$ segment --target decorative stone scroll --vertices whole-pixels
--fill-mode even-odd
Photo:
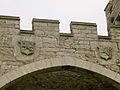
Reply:
[[[20,46],[20,52],[24,55],[28,56],[34,54],[34,51],[35,43],[30,41],[20,41],[18,42]]]
[[[109,47],[105,46],[99,46],[101,47],[97,47],[99,53],[98,53],[101,59],[108,60],[112,58],[112,47],[107,46]]]

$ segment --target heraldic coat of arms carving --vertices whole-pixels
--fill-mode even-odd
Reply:
[[[20,41],[18,42],[20,46],[20,52],[24,55],[28,56],[34,54],[34,51],[35,43],[30,41]]]
[[[105,47],[101,46],[96,48],[99,50],[99,55],[102,59],[107,60],[111,59],[112,57],[112,47]]]

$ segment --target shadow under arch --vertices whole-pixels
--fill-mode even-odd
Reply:
[[[3,78],[3,81],[5,78],[9,79],[4,82],[1,84],[1,90],[14,90],[9,88],[14,88],[11,86],[15,86],[17,83],[21,83],[21,80],[25,80],[28,77],[33,77],[37,75],[38,74],[45,76],[50,73],[54,74],[53,75],[53,77],[55,73],[57,78],[58,73],[57,75],[56,72],[62,72],[64,77],[65,72],[66,70],[68,74],[71,75],[70,72],[74,72],[75,76],[73,77],[81,76],[80,73],[84,73],[81,75],[84,76],[88,78],[90,76],[95,76],[90,78],[93,78],[90,80],[98,79],[98,81],[106,83],[107,87],[109,86],[110,87],[115,89],[113,90],[119,90],[120,88],[120,83],[119,78],[120,80],[120,75],[101,66],[87,61],[80,60],[76,58],[70,57],[61,57],[63,58],[58,58],[42,60],[37,62],[26,65],[15,70],[4,75],[5,76],[0,77],[0,82]],[[30,89],[33,90],[39,90],[39,89]],[[89,89],[81,89],[84,90],[91,90]],[[88,80],[88,81],[85,82],[89,82],[90,77]],[[81,78],[77,78],[76,80],[80,79]],[[59,89],[54,89],[57,90],[61,90]],[[70,89],[66,89],[64,90],[69,90]],[[96,90],[100,90],[102,89],[98,89]],[[94,84],[96,85],[97,84],[93,83]],[[45,89],[44,89],[43,90],[47,90]],[[15,90],[17,90],[16,88]],[[22,90],[24,90],[23,88]],[[61,89],[63,90],[65,89]],[[71,90],[73,90],[72,88]],[[94,88],[93,90],[95,90]],[[109,88],[108,90],[110,90]],[[48,76],[49,78],[49,75]],[[41,90],[43,89],[40,89]]]

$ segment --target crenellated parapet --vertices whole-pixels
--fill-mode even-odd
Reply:
[[[20,29],[20,18],[19,17],[11,16],[2,16],[1,14],[0,19],[0,28],[7,29],[5,28],[9,29],[7,28],[11,29],[9,28],[14,29]]]
[[[71,33],[60,33],[59,30],[59,23],[61,23],[57,20],[40,19],[36,19],[34,18],[32,22],[32,30],[21,30],[20,27],[20,19],[19,17],[7,16],[0,16],[0,72],[1,70],[0,75],[1,76],[6,73],[17,68],[33,62],[49,59],[56,58],[65,57],[65,56],[69,57],[74,57],[79,59],[97,64],[103,66],[103,67],[118,73],[120,73],[120,50],[119,31],[120,27],[112,25],[110,28],[109,33],[112,35],[108,36],[101,36],[97,35],[97,27],[96,23],[80,22],[71,21],[70,26]]]
[[[29,89],[40,89],[40,87],[45,88],[43,89],[49,90],[49,88],[55,89],[60,89],[64,87],[66,90],[66,86],[70,88],[72,87],[81,86],[79,89],[84,89],[83,86],[87,89],[84,90],[98,89],[103,88],[112,90],[116,88],[120,89],[120,11],[119,13],[120,7],[120,0],[111,0],[108,4],[105,9],[108,29],[108,36],[101,36],[97,34],[97,27],[96,23],[82,22],[71,21],[70,26],[70,33],[59,33],[59,24],[60,24],[59,20],[41,19],[33,18],[32,23],[32,30],[20,30],[20,17],[12,16],[0,16],[0,90],[11,90],[24,89],[22,88],[28,89],[30,85],[34,88]],[[74,81],[72,86],[70,80]],[[82,85],[82,80],[85,80]],[[78,78],[75,78],[77,74]],[[83,76],[81,78],[82,72]],[[55,87],[53,87],[55,83]],[[92,84],[90,83],[95,82]],[[27,86],[27,88],[24,87]],[[70,87],[69,86],[70,83]]]

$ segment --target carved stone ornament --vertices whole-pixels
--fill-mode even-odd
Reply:
[[[103,60],[108,60],[112,58],[112,47],[107,46],[109,47],[105,46],[107,47],[101,46],[96,48],[98,49],[100,58],[105,59]]]
[[[28,56],[34,54],[34,51],[35,43],[30,41],[20,41],[18,42],[20,46],[20,52],[24,55]]]

